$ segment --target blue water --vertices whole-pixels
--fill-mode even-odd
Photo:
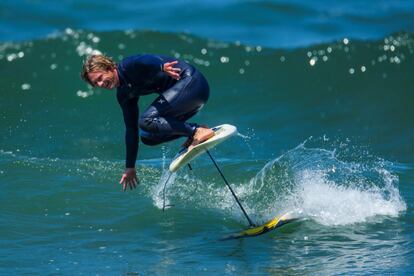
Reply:
[[[413,273],[414,130],[413,126],[414,4],[410,1],[315,1],[211,1],[203,3],[155,1],[148,3],[98,1],[1,1],[0,6],[0,186],[0,274],[117,275],[246,275],[313,274],[336,275],[374,274],[409,275]],[[140,184],[135,191],[122,192],[118,183],[124,167],[124,128],[121,111],[112,92],[92,89],[78,78],[82,60],[93,51],[103,52],[117,59],[137,53],[159,53],[186,60],[201,70],[210,82],[211,100],[193,120],[211,126],[230,123],[237,126],[240,134],[211,151],[254,222],[262,223],[278,214],[290,212],[301,219],[260,237],[231,241],[219,241],[224,235],[246,228],[248,224],[233,198],[207,157],[202,156],[193,162],[193,170],[182,169],[169,180],[166,192],[166,202],[175,206],[163,212],[163,187],[169,163],[183,141],[176,141],[157,147],[141,145],[137,165]],[[139,104],[142,111],[153,99],[154,95],[142,97]]]
[[[100,31],[115,30],[144,30],[165,31],[175,33],[188,33],[217,40],[232,42],[239,41],[248,44],[276,47],[295,47],[330,41],[346,37],[362,39],[379,39],[395,31],[409,31],[414,29],[414,3],[410,1],[360,1],[356,0],[346,1],[329,1],[325,0],[311,1],[296,0],[290,1],[236,1],[232,0],[220,1],[213,0],[202,2],[193,2],[185,0],[165,1],[121,1],[117,3],[108,0],[94,1],[66,0],[57,2],[52,0],[34,1],[16,1],[6,0],[0,3],[1,10],[0,33],[1,40],[25,40],[42,37],[62,30],[68,27],[76,29],[84,29]]]

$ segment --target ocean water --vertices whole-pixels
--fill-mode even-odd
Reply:
[[[126,1],[115,5],[109,1],[3,1],[0,5],[0,70],[0,186],[0,274],[79,275],[282,275],[367,275],[374,274],[409,275],[413,273],[414,130],[413,126],[414,6],[410,1],[348,1],[343,3],[295,1],[215,1],[195,4],[188,1],[141,3]],[[163,187],[169,163],[183,141],[176,141],[156,147],[141,145],[137,165],[140,184],[136,190],[123,192],[118,182],[124,167],[124,124],[114,91],[94,90],[79,79],[79,73],[83,58],[94,51],[106,53],[116,60],[137,53],[159,53],[186,60],[201,70],[210,82],[211,99],[193,121],[212,126],[227,123],[238,126],[239,134],[211,151],[254,222],[261,223],[280,213],[293,212],[299,220],[262,236],[240,240],[220,241],[223,236],[248,227],[246,220],[207,156],[202,156],[192,163],[193,170],[181,169],[167,182],[166,202],[175,206],[163,212]],[[155,98],[154,94],[140,98],[141,111]]]

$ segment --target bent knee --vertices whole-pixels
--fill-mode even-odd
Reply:
[[[148,117],[143,117],[139,119],[139,127],[140,129],[150,133],[157,132],[158,120],[159,122],[158,118]]]
[[[139,121],[139,127],[141,130],[148,131],[149,129],[149,125],[152,123],[150,122],[151,118],[143,117],[145,118],[140,118]]]

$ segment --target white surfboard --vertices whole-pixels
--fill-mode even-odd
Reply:
[[[197,145],[190,151],[187,150],[187,148],[183,148],[176,156],[169,166],[169,170],[173,173],[203,153],[207,150],[212,148],[226,140],[237,133],[237,129],[235,126],[228,124],[224,124],[211,128],[215,133],[215,135],[209,139]]]

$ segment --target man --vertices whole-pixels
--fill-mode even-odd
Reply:
[[[185,122],[197,113],[207,101],[209,96],[209,87],[207,81],[201,73],[189,64],[169,57],[156,55],[138,55],[125,58],[121,63],[117,64],[108,57],[103,55],[91,55],[84,62],[81,77],[94,87],[109,89],[117,88],[117,99],[122,109],[126,130],[125,140],[126,146],[126,168],[120,181],[124,191],[128,185],[131,189],[135,188],[138,180],[135,168],[138,149],[138,134],[140,129],[141,142],[148,145],[156,145],[182,137],[188,137],[187,141],[182,145],[190,150],[198,144],[214,136],[214,132],[210,128],[192,123]],[[139,118],[138,104],[139,96],[155,93],[160,94]]]

